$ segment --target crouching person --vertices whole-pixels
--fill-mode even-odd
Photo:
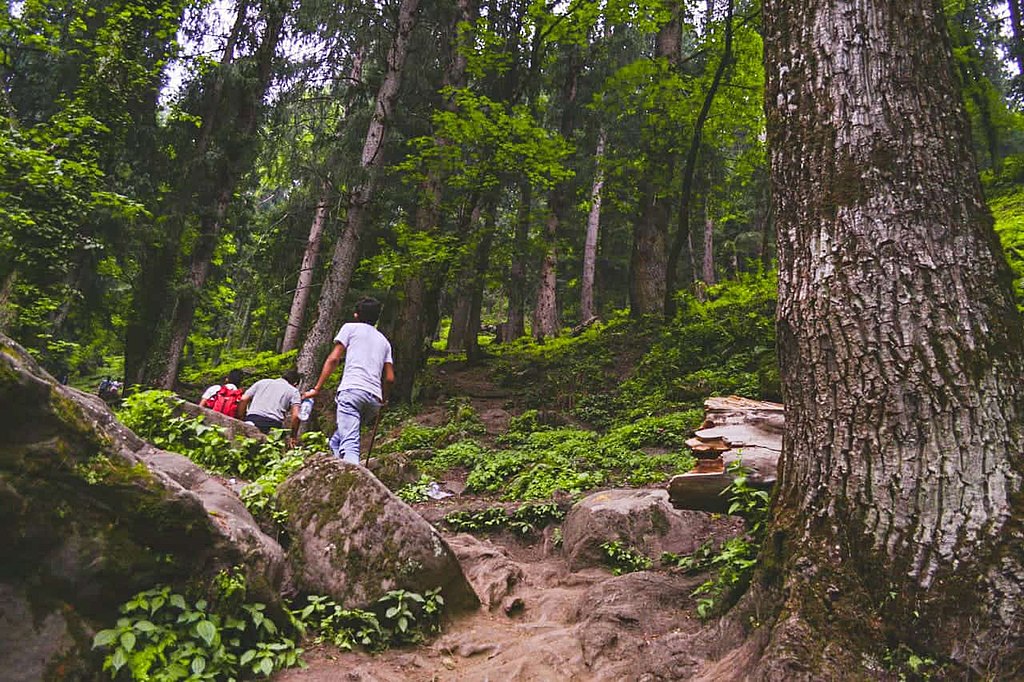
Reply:
[[[290,434],[288,442],[291,447],[297,443],[299,421],[298,412],[301,399],[297,387],[300,381],[300,374],[293,369],[284,373],[279,379],[263,379],[256,382],[245,391],[238,405],[238,418],[254,425],[263,433],[268,433],[273,428],[284,428],[285,417],[290,417]]]

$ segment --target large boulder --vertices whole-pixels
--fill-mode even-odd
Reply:
[[[257,440],[263,440],[267,437],[254,425],[226,415],[211,409],[183,400],[176,407],[176,411],[191,417],[202,417],[204,423],[214,425],[223,429],[228,438],[233,440],[241,436]]]
[[[284,573],[283,552],[259,527],[233,494],[184,458],[152,447],[120,424],[104,402],[97,397],[58,384],[15,343],[0,334],[0,530],[4,559],[0,564],[0,666],[8,680],[73,679],[85,677],[93,630],[113,622],[119,604],[136,592],[161,584],[203,586],[219,571],[236,565],[245,567],[251,589],[263,599],[275,599]]]
[[[590,566],[602,565],[606,556],[600,545],[608,542],[617,541],[656,560],[662,552],[690,554],[707,540],[718,540],[739,535],[743,530],[743,522],[740,518],[715,515],[702,512],[675,509],[670,503],[667,491],[660,489],[621,489],[603,491],[592,494],[575,504],[567,515],[562,527],[563,547],[570,570],[577,570]]]
[[[318,456],[311,459],[279,487],[277,497],[279,507],[287,512],[287,525],[293,541],[288,554],[297,588],[302,592],[328,595],[350,608],[366,607],[391,590],[398,589],[420,592],[441,587],[447,610],[477,608],[479,601],[453,553],[438,531],[390,491],[363,466],[349,464],[330,456]]]

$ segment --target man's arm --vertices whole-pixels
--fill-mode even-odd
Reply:
[[[382,403],[388,403],[390,392],[395,379],[395,375],[393,365],[392,363],[385,363],[383,367],[382,386]]]
[[[288,444],[293,447],[298,446],[298,433],[300,421],[299,416],[299,404],[294,404],[291,406],[290,417],[290,435]]]
[[[335,342],[333,349],[324,362],[321,373],[314,387],[302,395],[303,399],[318,395],[324,384],[335,370],[343,358],[345,351],[345,346],[339,342]]]
[[[251,401],[251,395],[243,395],[240,399],[237,407],[236,414],[238,419],[244,419],[247,413],[248,406]]]

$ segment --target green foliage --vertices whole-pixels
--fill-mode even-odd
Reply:
[[[412,422],[404,424],[399,435],[391,439],[383,438],[376,449],[380,454],[434,448],[441,448],[485,432],[483,424],[468,400],[455,398],[449,401],[447,405],[446,421],[443,425],[436,427],[425,427]]]
[[[297,350],[281,354],[270,352],[255,352],[243,350],[220,353],[219,360],[215,365],[208,362],[194,362],[180,372],[179,377],[182,382],[204,388],[209,385],[221,383],[231,370],[241,369],[251,381],[264,378],[273,378],[281,376],[285,371],[294,367]]]
[[[882,656],[882,663],[887,671],[894,674],[900,682],[924,682],[935,679],[944,679],[948,670],[934,658],[916,652],[904,643],[885,650]]]
[[[489,532],[507,529],[522,535],[527,535],[546,525],[564,518],[565,512],[555,504],[526,504],[517,508],[510,513],[502,507],[493,507],[476,512],[460,511],[451,512],[444,517],[444,521],[452,530],[460,532]]]
[[[222,573],[214,583],[221,589],[221,597],[213,607],[205,598],[192,601],[165,586],[138,593],[120,607],[121,616],[114,628],[98,631],[93,640],[93,647],[104,652],[103,669],[114,679],[166,681],[177,680],[214,680],[268,677],[276,671],[302,664],[300,658],[302,651],[293,640],[283,634],[282,627],[268,615],[264,604],[246,602],[240,598],[245,592],[244,579]]]
[[[995,220],[995,226],[1012,271],[1014,280],[1013,284],[1018,308],[1024,314],[1024,189],[1017,187],[999,193],[989,201]],[[1024,155],[1014,162],[1018,168],[1024,168]],[[1024,177],[1024,170],[1019,173]]]
[[[182,401],[171,392],[154,390],[135,393],[127,398],[118,412],[119,419],[140,436],[158,447],[184,455],[207,470],[225,475],[246,478],[261,477],[244,497],[255,505],[256,513],[269,512],[272,519],[279,514],[270,510],[273,488],[298,466],[301,459],[315,452],[323,452],[326,448],[322,434],[314,432],[304,435],[301,447],[287,451],[285,430],[275,430],[264,440],[239,437],[232,441],[226,436],[223,428],[204,423],[201,417],[195,418],[179,414],[176,406]]]
[[[617,576],[627,573],[646,570],[652,567],[653,561],[642,553],[625,545],[619,540],[604,543],[600,546],[604,554],[605,563],[611,567],[613,575]]]
[[[315,636],[315,642],[327,641],[344,650],[352,650],[356,645],[371,651],[381,651],[390,646],[421,642],[426,636],[439,632],[444,603],[439,587],[421,594],[402,590],[392,590],[379,599],[369,610],[346,609],[328,597],[312,595],[307,597],[307,606],[291,612],[293,617]]]
[[[416,481],[405,485],[396,492],[397,496],[408,504],[412,504],[426,501],[430,499],[428,493],[435,482],[429,476],[424,474]]]
[[[714,576],[703,583],[691,594],[697,598],[697,613],[702,618],[707,618],[727,607],[746,587],[754,570],[766,526],[769,500],[768,492],[751,487],[747,480],[747,471],[738,459],[727,467],[727,472],[733,475],[733,483],[722,493],[730,497],[729,513],[742,516],[746,522],[747,532],[744,536],[730,539],[714,552],[709,544],[703,545],[692,555],[682,557],[668,553],[662,555],[662,562],[675,565],[689,572],[710,570],[715,571]]]

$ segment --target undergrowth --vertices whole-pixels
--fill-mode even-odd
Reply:
[[[163,585],[139,593],[120,606],[121,616],[113,627],[98,631],[92,643],[102,656],[102,669],[111,679],[168,682],[179,680],[237,680],[267,677],[280,670],[304,665],[301,656],[304,650],[296,644],[304,637],[316,643],[329,642],[346,651],[358,646],[370,651],[380,651],[395,646],[416,643],[439,631],[444,603],[439,587],[421,594],[404,590],[390,590],[367,609],[346,609],[328,596],[308,595],[303,606],[288,610],[269,609],[264,603],[246,601],[246,583],[239,569],[218,573],[208,597],[190,598]]]
[[[745,520],[746,530],[745,535],[727,540],[717,550],[707,542],[692,554],[683,556],[666,552],[662,554],[661,561],[663,565],[676,567],[693,573],[711,571],[712,576],[693,591],[692,596],[697,597],[697,613],[702,618],[708,618],[727,609],[746,588],[756,565],[757,557],[763,538],[768,514],[769,496],[767,492],[753,487],[748,483],[748,471],[739,459],[727,466],[727,472],[733,476],[733,481],[722,493],[730,498],[729,514],[741,516]]]

